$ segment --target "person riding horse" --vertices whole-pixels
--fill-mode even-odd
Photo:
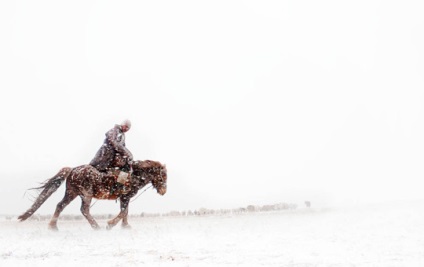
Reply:
[[[106,137],[103,144],[89,164],[94,167],[99,171],[107,174],[108,176],[114,174],[110,173],[115,170],[120,170],[120,172],[117,181],[116,187],[111,189],[111,193],[118,189],[123,189],[125,183],[129,182],[129,176],[132,169],[131,164],[133,160],[133,154],[125,147],[125,134],[131,127],[131,122],[128,120],[124,120],[120,125],[116,124],[113,128],[106,133]]]
[[[82,165],[74,168],[66,167],[62,168],[56,175],[46,181],[39,187],[33,188],[42,190],[32,205],[27,211],[18,217],[18,220],[23,221],[31,217],[50,196],[66,181],[65,197],[57,204],[54,214],[49,223],[49,228],[53,230],[57,230],[57,222],[63,209],[79,195],[82,201],[81,212],[95,230],[100,227],[90,213],[91,202],[93,198],[97,199],[120,200],[120,212],[116,217],[108,221],[107,229],[111,229],[122,219],[122,227],[129,227],[128,220],[128,208],[131,198],[137,195],[140,189],[150,183],[160,195],[164,195],[167,190],[167,171],[166,166],[156,161],[147,160],[143,161],[133,161],[132,153],[125,147],[125,133],[130,129],[131,125],[130,120],[126,120],[107,132],[104,143],[98,151],[90,164]]]

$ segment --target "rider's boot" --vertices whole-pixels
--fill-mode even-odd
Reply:
[[[110,190],[110,193],[108,194],[112,195],[116,192],[118,192],[122,190],[123,188],[124,190],[124,184],[117,182],[113,184]]]

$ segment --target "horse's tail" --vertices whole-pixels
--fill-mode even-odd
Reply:
[[[41,193],[39,195],[33,204],[30,209],[29,209],[23,214],[18,217],[18,220],[23,221],[33,215],[36,210],[58,189],[65,179],[69,176],[72,171],[72,168],[67,167],[63,167],[57,174],[51,178],[45,181],[42,186],[32,189],[42,189]]]

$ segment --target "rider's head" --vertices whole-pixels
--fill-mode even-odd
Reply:
[[[131,123],[130,120],[127,119],[125,120],[121,123],[121,128],[123,132],[127,132],[131,127]]]

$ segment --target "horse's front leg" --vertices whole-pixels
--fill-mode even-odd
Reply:
[[[112,229],[122,218],[123,220],[123,226],[125,227],[129,227],[127,219],[128,212],[129,198],[121,198],[120,201],[120,212],[116,217],[111,220],[108,221],[107,229]]]
[[[129,229],[131,229],[131,227],[128,222],[128,215],[129,207],[127,206],[125,214],[122,220],[122,225],[121,223],[122,228]]]
[[[92,198],[93,197],[82,196],[81,198],[82,200],[81,211],[84,216],[88,221],[94,230],[95,229],[100,229],[99,225],[98,224],[95,220],[90,213],[90,206]]]

